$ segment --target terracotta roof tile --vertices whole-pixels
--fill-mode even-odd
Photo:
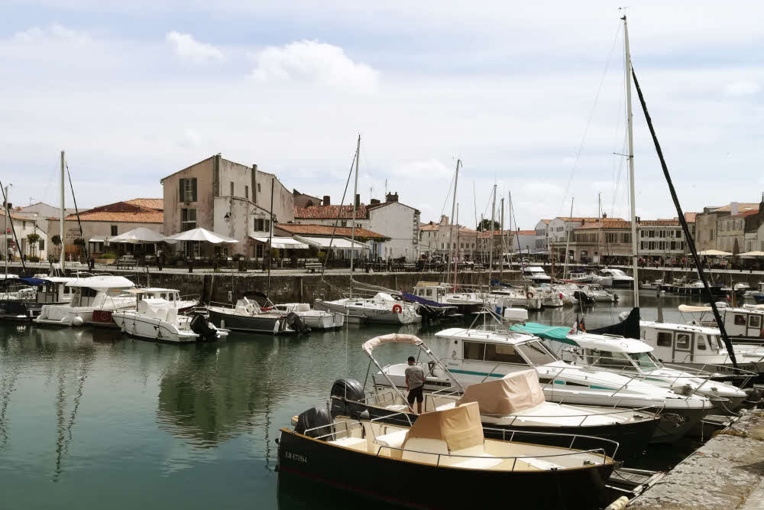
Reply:
[[[294,215],[295,219],[331,219],[339,217],[345,219],[351,219],[353,216],[353,205],[347,205],[341,206],[337,205],[320,205],[322,206],[294,207]],[[356,219],[368,219],[368,213],[365,205],[361,204],[356,210]]]
[[[668,219],[646,220],[640,221],[638,225],[641,226],[680,226],[680,223],[678,219],[674,218],[672,219]]]
[[[150,209],[162,211],[164,204],[164,199],[148,198],[138,198],[130,200],[124,202],[126,203]]]
[[[336,227],[328,225],[285,223],[278,223],[275,227],[296,235],[319,236],[323,236],[350,237],[353,232],[351,227]],[[363,228],[355,228],[355,236],[361,238],[384,239],[389,239],[386,236]]]
[[[698,213],[694,212],[685,212],[684,214],[686,223],[695,223],[696,221],[696,217]]]

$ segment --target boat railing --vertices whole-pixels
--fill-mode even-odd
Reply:
[[[663,363],[665,367],[692,373],[705,374],[698,377],[707,377],[711,379],[722,377],[726,378],[731,371],[730,378],[742,381],[738,387],[747,387],[749,382],[758,376],[757,372],[734,367],[709,363],[703,365],[699,367],[688,367],[683,365],[679,365],[671,363]]]

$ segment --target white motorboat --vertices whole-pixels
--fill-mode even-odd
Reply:
[[[622,270],[617,268],[607,268],[607,267],[598,270],[596,274],[592,278],[592,283],[600,284],[604,287],[625,288],[631,288],[634,284],[634,279]]]
[[[653,348],[642,341],[611,335],[599,335],[585,332],[569,333],[567,328],[548,328],[544,334],[538,334],[545,340],[545,344],[559,357],[580,366],[588,366],[646,380],[681,394],[698,394],[708,397],[721,411],[730,412],[738,408],[747,399],[747,393],[729,383],[712,380],[713,373],[690,369],[679,369],[666,366],[652,355]]]
[[[323,330],[341,328],[344,324],[345,316],[341,313],[312,309],[308,303],[284,303],[273,305],[273,309],[284,314],[294,313],[300,317],[305,325],[314,330]]]
[[[542,267],[538,266],[526,266],[522,268],[522,275],[525,280],[531,281],[535,284],[551,283],[551,277],[547,275]]]
[[[461,292],[456,292],[451,285],[437,282],[428,282],[420,281],[413,287],[413,295],[419,298],[425,299],[442,305],[455,307],[458,312],[462,314],[473,314],[479,312],[484,306],[484,301],[482,297],[479,293],[469,292],[465,291]]]
[[[432,350],[463,387],[532,367],[537,371],[547,400],[575,405],[591,405],[611,407],[646,408],[663,408],[663,417],[654,437],[655,442],[674,442],[688,432],[714,407],[708,398],[698,395],[680,395],[668,389],[646,381],[589,367],[579,367],[560,360],[536,336],[488,326],[474,329],[450,328],[436,334]],[[399,386],[405,386],[405,363],[386,367],[386,374]],[[427,377],[425,388],[435,391],[448,386],[445,374],[436,374]],[[375,384],[385,385],[385,378],[379,377],[374,379]]]
[[[214,341],[226,337],[229,332],[217,328],[201,315],[197,314],[191,315],[179,314],[177,303],[162,298],[139,296],[136,309],[130,310],[114,310],[111,315],[114,321],[121,330],[131,336],[154,341],[172,343],[185,343],[201,341]]]
[[[284,312],[267,307],[263,307],[245,297],[238,300],[235,306],[221,303],[210,303],[206,308],[209,314],[210,321],[217,327],[221,329],[227,329],[249,333],[280,334],[293,334],[297,332],[305,332],[309,331],[298,315],[292,312]]]
[[[582,286],[582,291],[594,300],[594,302],[608,302],[612,303],[618,301],[618,296],[615,294],[605,289],[602,285],[593,283]]]
[[[744,305],[740,307],[730,307],[724,302],[717,302],[716,305],[729,337],[733,342],[746,343],[757,343],[764,344],[764,305]],[[718,327],[710,306],[704,305],[700,306],[694,305],[679,305],[678,310],[683,313],[698,314],[696,319],[691,320],[690,324],[699,325],[714,328]]]
[[[541,292],[532,287],[513,287],[503,286],[495,289],[485,296],[486,305],[490,310],[495,310],[500,314],[502,309],[518,307],[530,310],[541,310],[543,297]]]
[[[121,276],[94,276],[86,278],[79,279],[66,283],[67,286],[76,290],[69,304],[43,305],[39,316],[33,320],[38,324],[62,326],[80,326],[87,323],[91,325],[94,321],[94,312],[110,312],[135,306],[135,296],[129,294],[124,291],[135,286],[133,282]]]
[[[421,322],[422,318],[417,312],[417,305],[395,299],[389,294],[380,292],[371,298],[345,298],[333,301],[315,300],[314,309],[343,314],[350,320],[361,322],[397,324],[408,324]]]

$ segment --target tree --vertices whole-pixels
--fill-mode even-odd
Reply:
[[[40,238],[40,235],[36,233],[31,233],[27,235],[27,239],[30,252],[32,256],[36,255],[36,252]]]
[[[491,221],[490,219],[484,219],[477,225],[477,230],[482,232],[490,229]],[[493,229],[495,230],[499,230],[500,228],[500,223],[494,220],[493,225]]]
[[[59,235],[54,235],[51,239],[52,244],[57,247],[61,246],[61,239]],[[59,260],[61,259],[61,255],[60,250],[59,248]]]

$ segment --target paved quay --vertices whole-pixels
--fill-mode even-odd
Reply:
[[[764,509],[764,410],[747,411],[735,424],[719,433],[679,464],[655,485],[633,501],[628,508],[642,510],[745,510]]]

